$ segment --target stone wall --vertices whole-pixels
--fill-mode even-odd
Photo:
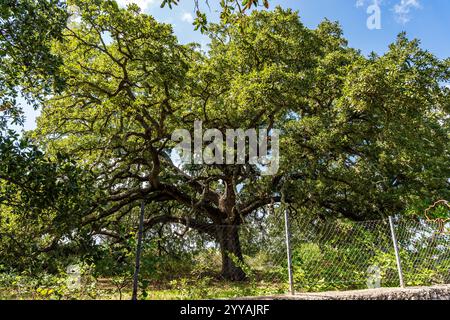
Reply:
[[[385,288],[337,292],[307,293],[298,293],[294,295],[290,295],[266,297],[257,297],[256,299],[294,300],[450,300],[450,285],[437,285],[439,286],[425,287],[395,288]],[[248,298],[252,300],[256,298]]]
[[[368,290],[341,292],[332,292],[312,294],[299,294],[295,296],[301,299],[339,300],[450,300],[450,285],[443,285],[441,286],[406,288],[405,289],[399,288],[385,288]]]

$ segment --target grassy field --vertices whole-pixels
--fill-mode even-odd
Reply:
[[[280,294],[287,292],[287,285],[281,284],[272,284],[261,282],[257,283],[251,282],[236,283],[212,280],[207,279],[195,281],[187,281],[185,278],[180,280],[174,280],[167,283],[149,283],[145,289],[140,288],[139,293],[139,299],[148,300],[172,300],[195,299],[213,299]],[[36,286],[31,283],[18,282],[6,287],[0,287],[0,300],[70,300],[74,299],[79,300],[127,300],[131,299],[132,288],[130,283],[124,284],[112,279],[99,279],[96,281],[71,290],[63,283],[45,286],[39,285]]]

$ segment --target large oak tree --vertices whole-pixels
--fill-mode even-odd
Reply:
[[[449,60],[442,61],[420,48],[417,41],[410,41],[402,34],[385,55],[365,57],[348,46],[337,23],[325,21],[311,31],[299,21],[298,13],[278,8],[271,12],[254,12],[239,19],[207,27],[212,41],[207,54],[194,45],[180,45],[169,25],[159,23],[149,16],[141,13],[136,5],[121,10],[115,2],[73,0],[81,19],[64,29],[62,41],[54,42],[54,53],[63,57],[59,72],[66,80],[66,88],[46,101],[34,135],[49,153],[63,151],[71,154],[97,178],[97,199],[81,219],[80,226],[90,226],[98,233],[118,238],[113,229],[142,201],[165,204],[166,208],[177,209],[149,213],[145,220],[146,228],[163,223],[181,224],[214,237],[222,250],[222,276],[232,280],[243,280],[245,275],[236,260],[243,260],[237,227],[264,207],[284,200],[302,211],[322,218],[342,216],[360,220],[401,212],[417,198],[448,196],[449,158],[448,114],[450,103],[449,89],[443,85],[450,79]],[[275,176],[263,176],[259,167],[251,165],[199,165],[181,166],[174,162],[172,132],[181,128],[192,132],[195,119],[203,121],[204,128],[215,128],[225,133],[227,129],[269,128],[281,130],[280,170]]]

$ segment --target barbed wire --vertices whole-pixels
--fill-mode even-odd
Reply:
[[[436,218],[434,219],[430,218],[429,213],[430,211],[440,205],[445,205],[449,210],[450,208],[450,204],[445,200],[438,200],[433,204],[426,209],[424,213],[427,220],[428,221],[434,221],[438,223],[440,232],[450,234],[450,229],[445,229],[445,224],[450,221],[450,218]]]

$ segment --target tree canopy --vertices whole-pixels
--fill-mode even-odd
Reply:
[[[17,98],[21,97],[25,99],[27,103],[37,108],[40,102],[45,96],[61,89],[64,84],[64,79],[57,73],[60,57],[50,50],[51,41],[61,39],[62,30],[66,27],[72,13],[69,7],[70,1],[62,0],[5,0],[0,5],[0,128],[5,128],[10,123],[21,124],[23,120],[23,109],[17,102]],[[221,19],[225,21],[231,17],[233,13],[237,12],[241,15],[248,9],[262,5],[267,8],[269,1],[249,0],[251,1],[228,0],[219,2],[222,9]],[[193,2],[197,17],[194,22],[195,28],[206,32],[208,22],[206,14],[201,11],[199,1],[195,0]],[[171,10],[173,5],[177,5],[179,1],[169,0],[161,0],[161,7],[168,6]]]
[[[60,152],[71,154],[77,162],[96,176],[97,198],[81,219],[82,226],[94,225],[97,232],[114,236],[124,217],[142,201],[162,205],[146,215],[146,229],[160,223],[179,223],[214,236],[223,249],[223,274],[230,279],[241,279],[244,273],[232,261],[230,253],[241,259],[239,240],[232,228],[260,214],[263,208],[280,202],[282,197],[301,214],[315,216],[321,219],[340,217],[363,220],[403,211],[418,200],[449,197],[449,89],[443,84],[448,83],[450,60],[441,60],[421,48],[417,40],[410,41],[403,33],[384,55],[364,57],[359,51],[349,47],[338,24],[326,20],[315,29],[308,29],[301,22],[297,12],[276,8],[272,11],[256,11],[239,19],[208,25],[211,42],[208,52],[199,51],[195,45],[181,45],[173,34],[170,26],[156,21],[133,6],[121,10],[115,2],[74,0],[81,19],[65,28],[61,40],[54,43],[52,53],[62,58],[58,72],[66,81],[64,89],[45,101],[37,129],[32,135],[49,154]],[[281,130],[280,170],[275,176],[263,176],[259,167],[252,165],[197,165],[181,166],[174,161],[171,133],[180,128],[193,132],[194,120],[201,120],[205,128],[215,128],[224,133],[228,129],[268,128]]]

